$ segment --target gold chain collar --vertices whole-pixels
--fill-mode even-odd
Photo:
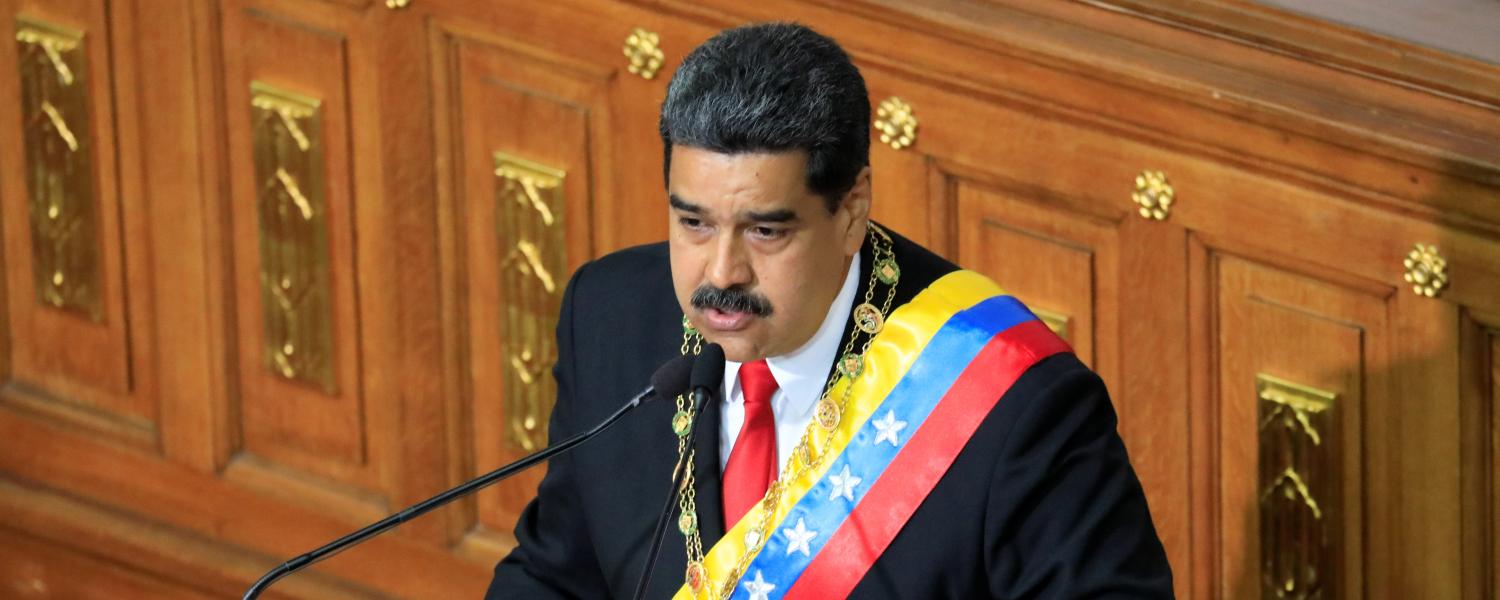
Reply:
[[[863,371],[864,357],[874,337],[883,327],[895,296],[900,270],[892,250],[892,240],[884,230],[872,222],[869,226],[873,262],[862,301],[850,312],[854,325],[819,400],[813,421],[807,427],[776,481],[772,482],[761,502],[760,518],[746,534],[746,551],[717,590],[712,588],[703,565],[704,553],[697,515],[695,481],[692,468],[696,455],[695,449],[687,448],[686,438],[695,421],[689,410],[690,402],[686,394],[676,397],[677,411],[670,424],[678,440],[678,468],[686,468],[679,503],[678,528],[686,537],[687,566],[684,579],[696,598],[706,588],[713,599],[730,597],[751,559],[757,555],[766,540],[773,508],[779,505],[784,489],[780,481],[793,481],[806,472],[820,467],[825,457],[823,453],[813,454],[810,441],[815,426],[830,433],[837,427],[848,403],[850,384],[836,402],[829,396],[841,378],[856,379]],[[703,338],[684,315],[681,354],[700,354]],[[885,284],[886,292],[881,308],[872,304],[877,282]],[[853,352],[856,342],[863,339],[859,352]],[[725,524],[726,532],[734,524]]]

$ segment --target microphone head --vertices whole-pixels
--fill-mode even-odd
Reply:
[[[655,397],[672,398],[682,394],[688,390],[690,375],[695,362],[695,356],[679,356],[667,362],[657,369],[650,379]]]
[[[723,382],[725,363],[725,357],[722,346],[711,343],[704,346],[693,365],[690,382],[690,389],[706,388],[712,390],[717,390]]]

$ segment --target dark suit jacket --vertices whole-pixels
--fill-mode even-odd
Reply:
[[[1069,353],[1045,359],[1027,371],[999,401],[947,472],[855,589],[854,598],[1171,598],[1171,575],[1141,489],[1116,430],[1116,417],[1101,380]],[[486,598],[629,598],[637,585],[652,528],[668,493],[677,444],[670,423],[676,405],[669,399],[643,405],[608,432],[551,462],[536,499],[523,512],[516,529],[518,547],[498,564]],[[559,360],[554,370],[559,393],[549,430],[550,440],[561,440],[596,424],[647,384],[656,367],[680,353],[682,316],[671,285],[667,244],[661,243],[614,252],[577,270],[565,293],[558,331]],[[719,407],[711,402],[700,421],[696,445],[696,496],[705,553],[723,534],[718,453]],[[899,306],[956,266],[908,241],[893,235],[902,275],[894,305]],[[684,537],[673,524],[655,565],[648,598],[669,598],[682,583],[685,566]],[[866,242],[859,281],[864,286],[873,262]]]

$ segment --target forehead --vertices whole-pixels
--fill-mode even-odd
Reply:
[[[805,182],[807,153],[800,150],[780,152],[722,153],[695,147],[675,147],[672,151],[669,190],[672,196],[688,203],[709,207],[740,204],[797,203],[810,195]]]

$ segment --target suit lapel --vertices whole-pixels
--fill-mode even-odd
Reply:
[[[702,544],[705,552],[722,537],[725,527],[722,506],[719,441],[721,406],[722,399],[716,396],[704,407],[699,419],[697,435],[694,441],[696,455],[693,472],[695,481],[696,505]]]

